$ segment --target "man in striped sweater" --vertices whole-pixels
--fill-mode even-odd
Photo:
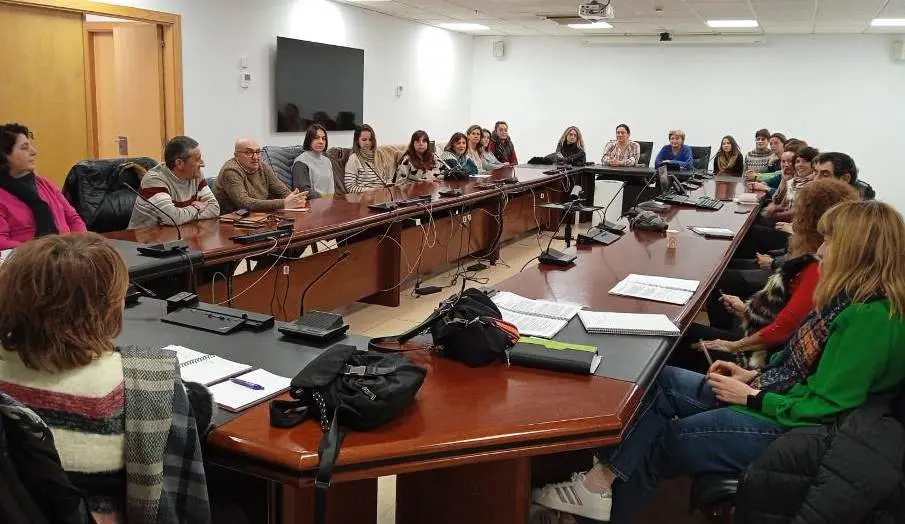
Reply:
[[[204,164],[198,142],[186,136],[176,136],[168,142],[164,151],[164,162],[151,169],[142,179],[140,192],[143,198],[136,199],[128,229],[166,225],[181,225],[189,222],[219,217],[220,211],[219,204],[202,175],[201,170]]]

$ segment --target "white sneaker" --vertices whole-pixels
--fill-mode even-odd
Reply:
[[[567,513],[600,521],[609,522],[612,504],[612,496],[610,492],[600,494],[592,493],[584,487],[585,473],[574,473],[570,481],[550,484],[532,491],[532,498],[534,502],[545,507]]]

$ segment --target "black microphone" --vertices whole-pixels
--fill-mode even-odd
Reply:
[[[626,182],[622,182],[620,187],[605,207],[603,211],[603,218],[596,228],[600,229],[604,229],[613,233],[620,235],[624,234],[625,226],[618,223],[609,222],[606,218],[606,214],[609,208],[623,190],[627,184]]]
[[[343,251],[337,259],[326,268],[304,289],[300,299],[300,317],[304,316],[304,304],[306,296],[310,289],[320,280],[325,276],[336,266],[345,259],[351,255],[351,251]]]
[[[187,245],[182,236],[180,227],[173,217],[164,211],[123,180],[120,185],[126,188],[133,193],[139,198],[153,207],[172,222],[177,232],[177,236],[178,240],[172,241],[166,241],[162,243],[139,247],[138,250],[140,253],[151,256],[166,256],[187,249]]]

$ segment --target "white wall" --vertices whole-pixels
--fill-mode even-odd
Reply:
[[[604,143],[614,137],[614,129],[621,121],[630,125],[635,140],[654,140],[655,150],[667,142],[667,130],[676,127],[686,130],[688,145],[718,145],[722,135],[731,134],[746,148],[752,148],[754,131],[762,127],[804,139],[821,150],[837,150],[852,154],[863,175],[875,188],[879,196],[905,212],[905,170],[901,154],[905,143],[905,63],[891,61],[890,52],[893,37],[855,35],[784,36],[768,35],[767,44],[752,46],[583,46],[578,38],[508,38],[505,60],[492,58],[490,36],[474,40],[474,82],[471,111],[472,120],[488,125],[499,119],[507,120],[521,159],[551,153],[564,127],[575,123],[583,132],[590,159],[599,161]]]
[[[300,144],[304,134],[275,133],[273,69],[277,36],[282,36],[364,49],[364,121],[375,126],[380,143],[406,143],[415,129],[424,129],[439,140],[445,140],[453,131],[466,127],[471,81],[472,38],[325,0],[112,0],[113,3],[173,13],[182,15],[185,133],[199,141],[207,164],[206,176],[215,176],[224,161],[232,156],[233,141],[242,136],[256,137],[264,144]],[[247,90],[239,86],[239,59],[245,55],[254,80]],[[330,145],[351,145],[351,132],[330,132]],[[395,98],[394,87],[404,85],[403,97]]]

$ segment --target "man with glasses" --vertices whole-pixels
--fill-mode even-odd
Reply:
[[[201,170],[204,164],[198,142],[188,136],[176,136],[166,144],[164,152],[164,161],[153,168],[142,178],[140,190],[141,198],[136,200],[129,225],[129,229],[147,227],[180,225],[194,221],[215,218],[219,215],[220,209],[217,200],[206,183]]]
[[[282,209],[299,209],[307,206],[307,192],[291,191],[274,173],[270,166],[262,161],[262,150],[254,139],[244,138],[236,141],[234,149],[234,156],[223,165],[214,184],[214,192],[222,213],[231,213],[239,209],[245,209],[249,211],[270,211]]]

